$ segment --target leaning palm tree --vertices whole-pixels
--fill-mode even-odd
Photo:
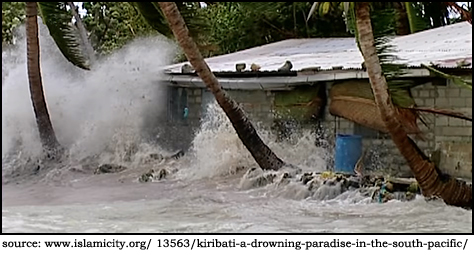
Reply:
[[[50,33],[61,51],[70,62],[84,69],[88,69],[85,59],[81,55],[77,38],[68,27],[68,23],[67,16],[62,12],[61,3],[55,2],[44,2],[40,3],[34,2],[26,2],[26,29],[27,51],[27,64],[29,85],[32,103],[35,115],[40,138],[43,148],[47,155],[54,156],[61,150],[60,145],[56,137],[46,103],[42,81],[40,62],[40,53],[38,29],[38,7],[39,5],[44,23],[48,26]]]
[[[251,122],[249,121],[244,112],[232,98],[223,90],[218,81],[207,65],[198,49],[196,44],[189,34],[189,31],[182,17],[178,8],[174,2],[159,2],[159,5],[176,39],[183,50],[187,58],[196,71],[199,76],[211,91],[215,97],[217,102],[224,111],[231,122],[238,136],[245,146],[262,169],[268,169],[279,170],[285,163],[276,155],[272,151],[260,138]]]
[[[356,23],[359,45],[364,59],[375,100],[383,120],[395,144],[408,163],[425,196],[440,196],[447,204],[467,208],[472,208],[472,184],[469,185],[448,175],[442,173],[435,164],[430,161],[417,146],[413,140],[409,137],[399,121],[389,93],[387,82],[383,74],[382,70],[375,46],[375,42],[372,29],[370,14],[370,7],[368,2],[357,2],[355,6]]]
[[[58,150],[60,146],[55,134],[51,121],[44,96],[40,66],[40,56],[39,41],[37,15],[38,11],[36,2],[27,2],[26,7],[26,22],[27,56],[28,75],[31,98],[41,141],[44,149],[48,153]]]

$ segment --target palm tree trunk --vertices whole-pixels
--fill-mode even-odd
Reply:
[[[377,106],[395,144],[408,163],[425,196],[440,196],[447,204],[467,208],[472,208],[472,186],[463,181],[458,180],[448,175],[444,174],[428,159],[407,134],[397,119],[395,110],[390,97],[386,80],[383,74],[376,51],[371,23],[369,4],[368,2],[358,2],[356,5],[356,23],[359,34],[360,49],[364,58],[369,78]]]
[[[401,2],[393,2],[394,8],[395,6],[396,27],[396,34],[399,35],[406,35],[410,34],[410,29],[407,12],[406,13],[405,5]]]
[[[29,85],[32,102],[40,137],[43,147],[48,154],[56,151],[60,148],[50,119],[43,91],[42,80],[40,66],[40,55],[37,16],[37,2],[26,2],[26,25],[27,47],[27,64]]]
[[[283,166],[284,162],[274,154],[270,148],[262,141],[251,122],[248,119],[243,111],[234,100],[230,98],[220,85],[218,81],[207,65],[193,40],[189,35],[188,29],[175,3],[173,2],[158,2],[161,8],[173,33],[179,44],[184,51],[188,59],[202,80],[211,91],[231,122],[240,139],[249,151],[258,164],[263,169],[270,169],[277,170]]]

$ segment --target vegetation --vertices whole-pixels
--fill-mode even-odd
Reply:
[[[25,14],[25,9],[26,5],[25,2],[2,2],[2,45],[7,44],[12,44],[14,39],[13,34],[14,29],[19,25],[23,23],[26,17]]]
[[[202,15],[209,17],[211,31],[209,40],[220,48],[212,54],[216,55],[229,53],[248,48],[282,40],[292,38],[335,37],[350,36],[346,29],[341,10],[329,13],[326,17],[314,16],[308,23],[307,14],[312,6],[309,2],[217,2],[201,10]]]
[[[365,61],[376,104],[394,142],[397,147],[403,156],[407,161],[425,196],[439,196],[448,204],[468,208],[472,208],[472,186],[443,173],[439,170],[435,164],[430,161],[407,134],[397,117],[396,111],[390,99],[390,94],[388,88],[387,81],[383,73],[381,65],[374,46],[375,42],[370,17],[370,7],[368,2],[361,2],[355,4],[356,20],[360,48]]]
[[[240,139],[252,155],[262,169],[271,169],[278,170],[284,165],[283,161],[275,155],[267,145],[261,140],[254,127],[238,104],[223,90],[218,81],[207,65],[199,51],[196,44],[190,36],[186,24],[183,19],[176,4],[172,2],[160,2],[159,5],[165,16],[172,31],[181,47],[184,51],[188,59],[200,77],[213,94],[216,100],[226,114],[233,126]]]
[[[106,54],[111,52],[116,49],[120,48],[135,37],[156,34],[155,30],[146,23],[141,16],[138,10],[132,3],[126,2],[83,2],[82,8],[86,10],[86,13],[83,20],[86,30],[90,33],[89,37],[95,50],[100,54]]]

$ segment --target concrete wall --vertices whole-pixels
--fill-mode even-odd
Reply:
[[[464,178],[472,178],[472,123],[458,119],[424,114],[423,118],[428,125],[418,124],[424,134],[425,141],[414,139],[426,155],[434,158],[443,171]],[[367,170],[398,176],[410,177],[411,171],[388,135],[372,130],[361,129],[364,131],[363,147],[368,151],[364,162]],[[434,85],[430,82],[415,87],[411,91],[417,105],[421,107],[433,107],[461,111],[467,115],[472,117],[472,91],[460,88],[448,80],[447,84]],[[239,103],[252,121],[275,131],[276,120],[282,118],[277,112],[275,99],[279,97],[279,93],[285,93],[290,96],[292,92],[253,90],[228,90],[231,97]],[[186,91],[189,110],[189,117],[186,123],[182,122],[175,122],[170,124],[186,134],[187,138],[179,138],[183,141],[190,142],[194,133],[199,127],[200,119],[205,110],[205,105],[214,100],[212,94],[205,89],[195,88],[180,88]],[[352,134],[361,132],[360,126],[348,120],[331,115],[326,107],[324,120],[321,124],[322,132],[317,135],[324,140],[323,144],[329,149],[333,148],[336,134]],[[314,131],[318,130],[318,122],[313,120],[300,122],[300,127]],[[326,83],[326,89],[330,90],[332,84]],[[315,144],[319,139],[315,137]],[[183,143],[179,146],[183,147]]]
[[[439,166],[445,172],[456,176],[472,179],[472,122],[454,118],[450,118],[442,116],[438,116],[434,118],[434,125],[433,145],[430,149],[434,149],[434,153],[439,155]],[[448,81],[447,86],[443,87],[437,86],[427,86],[426,90],[430,90],[430,93],[435,93],[434,102],[437,107],[447,109],[451,109],[462,112],[468,116],[472,116],[472,91],[458,86],[454,85],[452,81]]]

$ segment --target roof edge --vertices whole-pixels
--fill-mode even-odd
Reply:
[[[326,81],[346,80],[353,79],[368,79],[368,73],[362,70],[341,70],[337,71],[329,72],[328,71],[310,75],[299,74],[298,76],[288,77],[262,77],[240,78],[217,78],[222,87],[225,89],[256,90],[289,90],[296,86],[310,83]],[[199,77],[191,75],[174,75],[166,74],[160,81],[169,83],[173,86],[201,88],[205,88],[205,85]],[[404,78],[409,77],[427,77],[431,75],[428,69],[408,69],[406,73],[400,76]]]

